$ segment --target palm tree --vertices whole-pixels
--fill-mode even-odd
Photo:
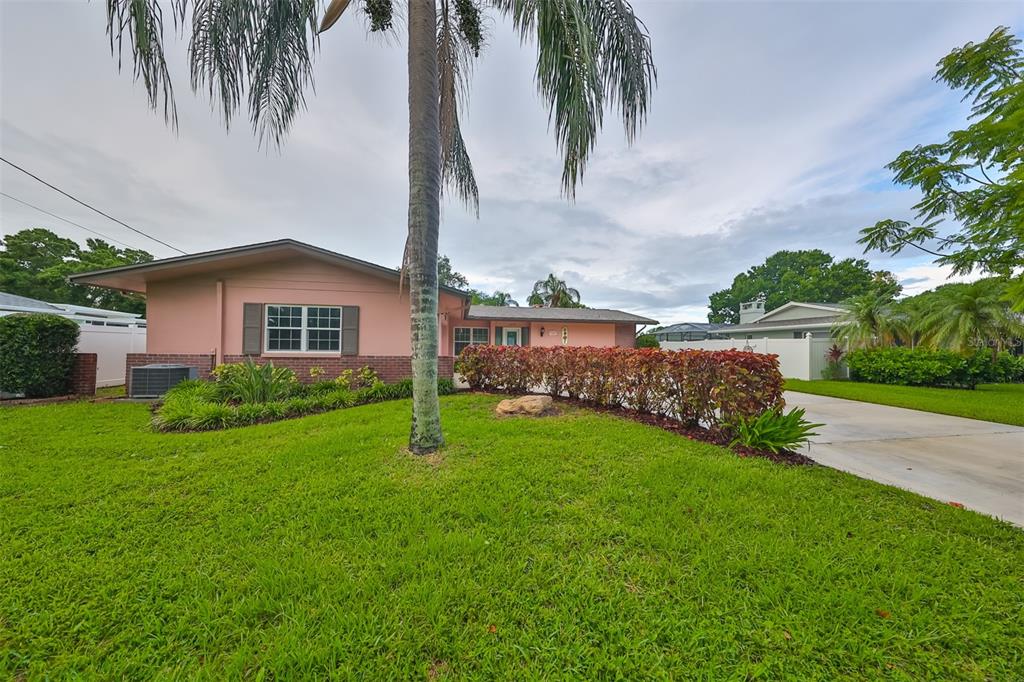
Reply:
[[[906,338],[909,328],[905,319],[895,311],[894,302],[887,292],[879,292],[875,291],[850,298],[845,303],[846,309],[836,320],[832,327],[832,335],[850,348],[862,348],[889,345],[900,339]]]
[[[410,450],[428,454],[443,444],[437,393],[437,250],[442,185],[446,186],[470,207],[478,211],[479,193],[459,122],[459,107],[465,104],[472,62],[483,44],[482,11],[487,5],[510,20],[523,40],[533,36],[537,49],[536,77],[563,158],[562,189],[572,199],[593,150],[606,106],[615,107],[623,122],[627,140],[632,142],[644,121],[656,77],[648,34],[627,0],[408,0],[406,15],[408,37],[409,165],[408,234],[401,268],[410,281],[413,389],[413,413]],[[393,0],[332,0],[321,16],[321,0],[172,0],[173,23],[183,30],[191,29],[189,56],[193,91],[205,90],[220,104],[226,125],[244,105],[259,141],[280,145],[313,83],[312,66],[320,34],[330,29],[350,6],[361,8],[369,17],[371,31],[389,31],[393,22]],[[134,59],[134,77],[144,83],[151,108],[162,107],[167,123],[176,127],[174,96],[163,48],[163,13],[158,0],[106,0],[110,46],[120,56],[125,35]]]
[[[568,286],[564,280],[558,278],[552,272],[546,279],[536,281],[528,301],[532,305],[556,308],[565,308],[580,307],[580,295],[579,291]]]
[[[988,346],[995,357],[1011,339],[1024,336],[1024,328],[1020,316],[1012,312],[1005,298],[1005,282],[993,279],[987,279],[965,285],[947,285],[936,290],[927,310],[921,319],[920,327],[923,341],[932,347],[947,348],[964,354]]]
[[[489,299],[488,304],[497,306],[518,307],[519,303],[514,299],[512,297],[510,293],[502,291],[495,291]]]

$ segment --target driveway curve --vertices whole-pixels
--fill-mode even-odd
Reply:
[[[968,508],[1024,526],[1024,428],[908,409],[796,392],[785,392],[787,407],[804,407],[809,421],[824,423],[808,447],[808,455],[819,463],[883,483],[900,487],[945,502],[961,503]]]

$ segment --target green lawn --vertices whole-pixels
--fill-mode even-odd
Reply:
[[[795,379],[786,379],[785,389],[790,390],[908,408],[1014,425],[1024,426],[1024,384],[981,384],[974,390],[902,386],[846,381],[807,381]]]
[[[750,459],[612,416],[577,411],[543,420],[494,419],[495,396],[459,395],[442,399],[449,444],[440,457],[416,458],[405,453],[410,403],[403,400],[212,434],[156,434],[149,431],[147,405],[81,402],[0,411],[0,679],[301,678],[559,678],[1024,679],[1024,532],[999,521],[821,467],[787,467]]]

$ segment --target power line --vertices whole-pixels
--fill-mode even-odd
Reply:
[[[137,248],[85,226],[48,211],[4,192],[0,191],[0,195],[14,201],[47,215],[82,229],[103,238],[132,249]]]
[[[0,160],[19,171],[31,177],[41,183],[83,206],[134,232],[165,246],[184,255],[188,254],[184,251],[144,232],[96,208],[64,191],[27,170],[0,156]]]

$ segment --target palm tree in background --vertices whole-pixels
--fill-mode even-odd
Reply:
[[[470,208],[479,211],[479,194],[470,158],[461,132],[459,114],[466,101],[472,64],[484,43],[482,11],[489,7],[509,19],[523,41],[532,38],[538,50],[535,77],[542,97],[548,105],[556,142],[563,156],[562,191],[571,199],[585,170],[607,107],[616,108],[631,143],[645,119],[656,76],[648,34],[627,0],[407,0],[405,6],[408,46],[409,158],[408,232],[401,270],[410,280],[413,389],[413,409],[410,450],[423,455],[443,445],[437,389],[438,321],[437,251],[442,187],[447,187]],[[191,33],[188,51],[193,91],[205,90],[221,107],[226,125],[244,107],[259,141],[281,144],[313,83],[313,65],[320,34],[330,29],[350,6],[367,14],[371,32],[391,31],[396,0],[332,0],[321,15],[321,0],[172,0],[174,26]],[[176,127],[176,109],[163,46],[163,13],[158,0],[105,0],[111,49],[120,57],[126,36],[132,53],[135,78],[144,83],[151,108],[162,107],[166,121]]]
[[[512,297],[510,293],[502,291],[495,291],[488,302],[490,305],[510,307],[518,307],[519,303],[514,299]]]
[[[1006,286],[1003,280],[988,279],[965,285],[949,285],[936,290],[932,299],[921,317],[919,326],[923,342],[933,347],[944,348],[966,353],[985,347],[990,348],[994,358],[1006,346],[1010,339],[1024,337],[1024,327],[1019,316],[1012,312],[1005,299]]]
[[[579,291],[568,286],[564,280],[558,278],[552,272],[546,279],[537,281],[528,299],[530,305],[558,308],[568,308],[581,307]]]
[[[838,316],[832,327],[832,335],[851,349],[890,345],[899,340],[906,339],[911,330],[908,322],[897,310],[889,292],[874,291],[847,299],[846,310]]]

